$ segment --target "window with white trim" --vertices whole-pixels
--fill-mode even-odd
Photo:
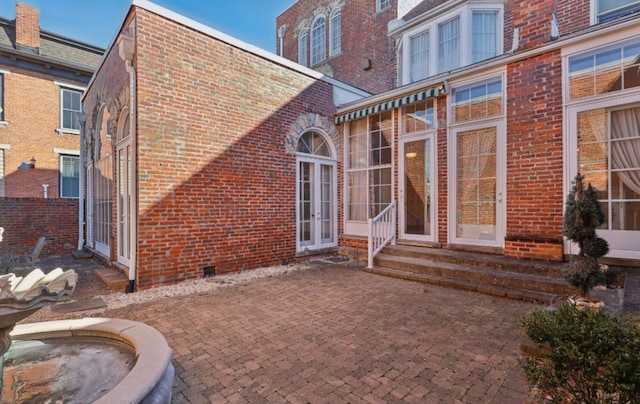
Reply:
[[[392,117],[391,110],[365,118],[350,122],[348,126],[346,182],[347,192],[346,218],[348,222],[366,222],[368,218],[373,218],[392,202],[392,169],[393,135]]]
[[[80,124],[78,118],[79,114],[82,112],[81,99],[83,92],[78,90],[62,87],[60,90],[60,128],[64,130],[75,131],[80,131]]]
[[[501,78],[495,78],[468,86],[452,89],[452,121],[456,123],[486,118],[501,115],[503,110],[503,99],[502,82]]]
[[[376,12],[378,12],[386,9],[390,7],[390,0],[376,0]]]
[[[601,23],[625,16],[633,12],[640,10],[640,1],[618,0],[592,0],[592,8],[594,11],[595,23]]]
[[[331,14],[330,19],[330,56],[333,56],[341,52],[341,9],[334,9]]]
[[[60,155],[60,180],[59,193],[61,198],[79,198],[79,157],[70,155]]]
[[[1,146],[0,144],[0,197],[4,197],[5,195],[5,162],[4,164],[5,149],[2,144]],[[8,144],[7,147],[8,149]]]
[[[443,14],[435,14],[423,24],[402,33],[402,44],[399,48],[399,58],[402,62],[402,84],[408,84],[435,74],[442,73],[496,56],[502,53],[503,45],[503,25],[504,15],[502,3],[475,3],[467,2],[453,10]]]
[[[306,29],[299,32],[298,43],[298,63],[304,66],[308,66],[308,46],[307,48],[308,40],[308,32]]]
[[[312,66],[322,61],[326,58],[326,21],[325,17],[321,15],[316,18],[312,25],[311,32],[311,64]]]

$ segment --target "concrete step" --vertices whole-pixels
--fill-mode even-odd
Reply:
[[[376,267],[440,278],[450,283],[461,282],[465,284],[473,285],[474,290],[479,287],[496,288],[506,291],[515,290],[545,294],[552,296],[573,294],[577,293],[577,289],[572,287],[561,277],[509,271],[503,268],[495,269],[488,268],[486,264],[482,266],[477,266],[467,260],[461,260],[461,263],[453,263],[446,260],[439,260],[437,256],[428,256],[431,258],[416,258],[412,256],[389,255],[386,251],[378,255],[375,260]]]
[[[117,269],[113,268],[100,268],[93,271],[99,279],[106,285],[108,289],[115,291],[124,292],[127,284],[128,280],[127,276],[122,272]]]

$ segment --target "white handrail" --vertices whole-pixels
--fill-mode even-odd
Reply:
[[[396,201],[394,200],[374,218],[368,220],[368,268],[373,268],[373,261],[375,256],[391,241],[392,245],[396,245]]]

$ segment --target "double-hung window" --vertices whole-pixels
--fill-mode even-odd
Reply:
[[[376,0],[376,12],[378,12],[386,9],[390,7],[390,0]]]
[[[77,133],[80,131],[80,124],[78,118],[82,111],[81,99],[83,92],[83,90],[77,87],[65,85],[61,83],[57,83],[60,87],[60,127],[59,131]]]
[[[298,43],[298,63],[304,66],[308,66],[308,32],[306,29],[299,32]]]
[[[341,52],[341,9],[336,9],[332,11],[330,19],[330,55],[333,56]]]
[[[408,84],[426,78],[434,74],[442,73],[496,56],[502,53],[503,43],[503,3],[472,3],[468,2],[446,13],[436,13],[422,25],[406,30],[400,28],[395,32],[391,32],[392,36],[402,36],[402,44],[400,48],[402,64],[402,84]]]
[[[322,61],[326,58],[326,20],[324,16],[318,16],[312,25],[311,34],[311,64],[312,66]]]
[[[65,198],[79,198],[79,157],[71,155],[60,155],[60,188],[59,186],[60,197]]]

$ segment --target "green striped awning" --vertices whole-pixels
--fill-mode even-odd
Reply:
[[[368,116],[369,115],[385,111],[407,105],[430,98],[436,97],[445,89],[444,84],[440,86],[424,90],[380,103],[344,114],[338,115],[335,119],[335,123],[338,124]]]

